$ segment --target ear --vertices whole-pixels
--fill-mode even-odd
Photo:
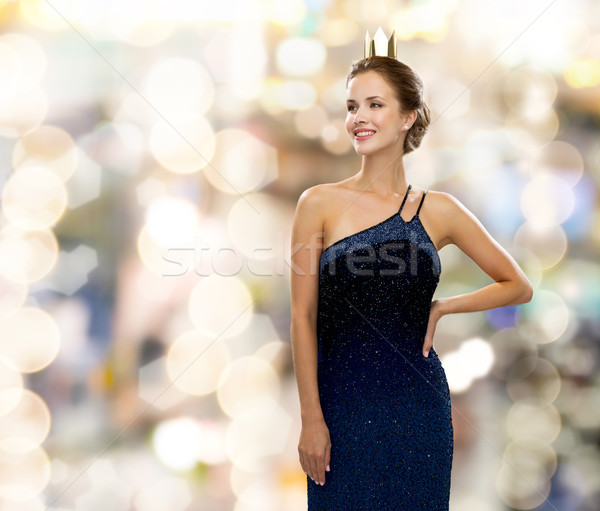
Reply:
[[[415,110],[411,110],[406,113],[404,117],[404,124],[410,126],[412,126],[416,120],[417,116],[417,111]]]

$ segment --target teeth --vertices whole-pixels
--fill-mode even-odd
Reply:
[[[376,133],[373,131],[364,131],[360,132],[358,132],[357,131],[356,136],[365,136],[370,135]]]

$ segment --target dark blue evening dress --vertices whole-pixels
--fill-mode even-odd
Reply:
[[[435,349],[431,349],[428,357],[423,357],[422,350],[433,295],[439,281],[441,266],[437,251],[418,217],[426,192],[422,197],[415,216],[407,222],[400,215],[411,187],[410,185],[397,213],[373,226],[339,240],[323,251],[320,258],[317,332],[318,344],[318,382],[321,406],[331,441],[330,470],[325,472],[325,483],[322,487],[307,476],[308,511],[386,510],[393,511],[448,511],[453,451],[453,434],[450,394],[445,372]]]

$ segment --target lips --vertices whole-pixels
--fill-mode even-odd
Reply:
[[[354,131],[355,137],[358,140],[365,140],[371,137],[375,134],[375,130],[369,130],[362,129]]]

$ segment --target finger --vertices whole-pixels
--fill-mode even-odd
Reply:
[[[299,457],[300,463],[302,467],[303,472],[307,475],[307,467],[305,462],[305,458],[303,453],[299,448]]]
[[[331,443],[327,443],[324,461],[325,467],[325,471],[330,471],[330,463],[331,447]]]
[[[315,454],[313,457],[314,477],[315,483],[321,485],[324,483],[324,473],[323,456],[320,454]]]
[[[324,456],[319,456],[316,461],[317,474],[316,481],[319,485],[324,485],[325,479],[325,471]]]
[[[316,473],[316,466],[313,455],[307,455],[307,469],[309,477],[314,481],[315,481]]]

